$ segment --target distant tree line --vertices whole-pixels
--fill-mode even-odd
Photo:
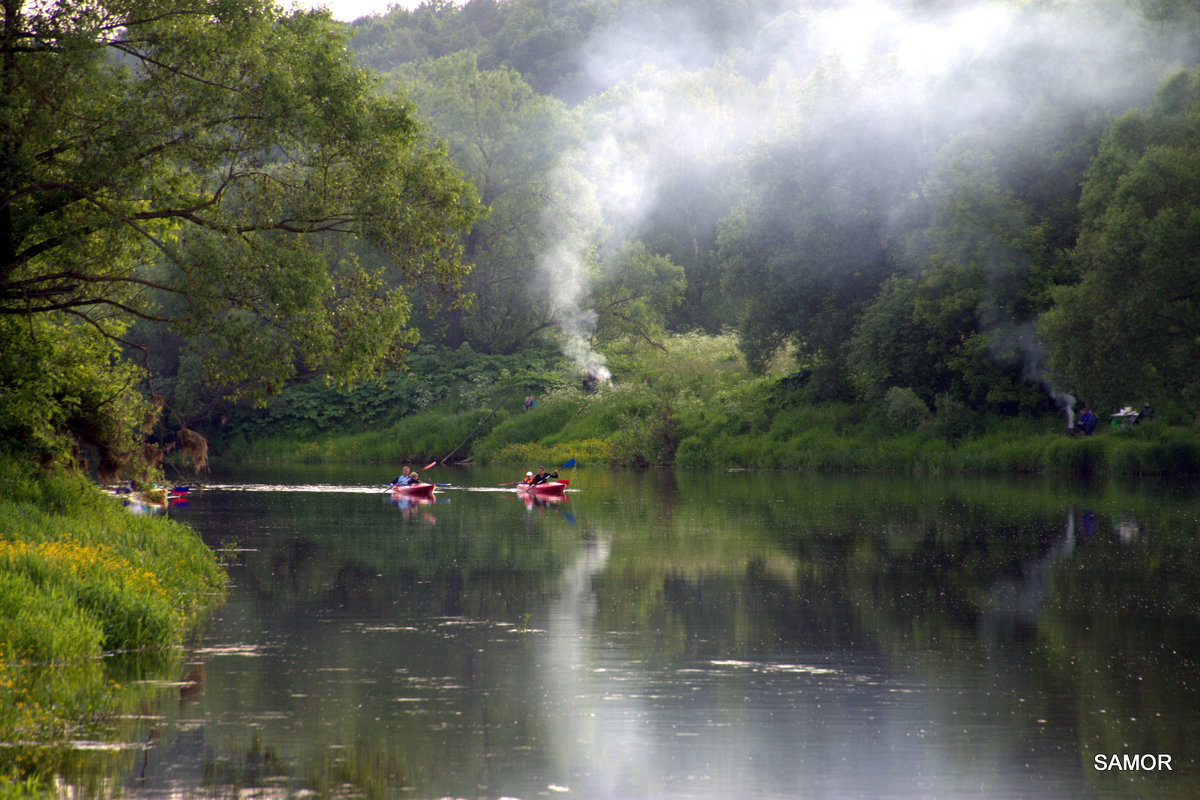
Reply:
[[[544,255],[571,238],[588,280],[578,304],[598,315],[589,341],[599,346],[666,331],[735,329],[751,364],[762,370],[782,351],[798,357],[816,397],[880,402],[894,388],[904,389],[931,409],[946,402],[1007,414],[1050,409],[1069,392],[1085,402],[1114,407],[1150,397],[1193,413],[1200,408],[1200,382],[1189,365],[1200,356],[1200,319],[1194,286],[1200,285],[1200,86],[1200,10],[1194,4],[1117,0],[1088,4],[921,2],[879,5],[884,33],[828,3],[644,0],[474,0],[458,5],[441,0],[355,21],[351,43],[359,62],[383,74],[386,90],[410,97],[491,210],[466,237],[474,304],[427,330],[437,341],[468,341],[480,352],[510,352],[564,324]],[[948,58],[942,65],[912,64],[902,45],[909,36]],[[603,194],[633,180],[642,184],[625,207],[605,205]],[[828,44],[833,33],[866,42],[858,60]]]
[[[1047,412],[1064,393],[1113,407],[1146,398],[1189,414],[1200,408],[1200,307],[1200,7],[1183,0],[1111,0],[1082,4],[910,0],[856,14],[840,3],[773,0],[435,0],[342,26],[323,12],[285,12],[268,0],[11,3],[4,2],[0,46],[0,448],[55,464],[88,450],[106,474],[135,469],[155,456],[142,443],[299,382],[360,383],[401,362],[418,340],[492,354],[544,353],[549,344],[580,360],[682,331],[735,331],[750,365],[767,371],[785,354],[799,366],[789,385],[825,399],[881,404],[901,392],[909,405],[1005,413]]]

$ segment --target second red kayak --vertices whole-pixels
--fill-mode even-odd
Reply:
[[[522,484],[518,484],[517,488],[520,492],[538,495],[562,495],[569,482],[568,480],[557,480],[535,485]]]

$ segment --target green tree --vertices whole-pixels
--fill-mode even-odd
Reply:
[[[1115,407],[1149,397],[1183,403],[1192,408],[1200,407],[1200,290],[1200,109],[1200,69],[1189,69],[1169,77],[1158,90],[1152,109],[1129,112],[1115,121],[1088,173],[1081,202],[1083,224],[1073,262],[1079,273],[1079,283],[1056,291],[1054,307],[1043,316],[1042,329],[1051,347],[1051,365],[1064,384],[1094,404]]]
[[[0,57],[0,317],[24,321],[1,329],[3,359],[65,351],[94,333],[134,348],[142,344],[127,338],[130,319],[171,323],[202,356],[206,378],[243,397],[262,397],[302,370],[314,370],[346,382],[368,376],[414,341],[406,286],[417,283],[453,304],[464,280],[459,238],[478,212],[474,192],[439,149],[431,148],[407,103],[374,95],[371,79],[349,61],[343,31],[325,12],[284,14],[267,0],[197,3],[192,0],[65,0],[51,5],[5,0]],[[363,267],[350,252],[331,258],[329,241],[353,235],[379,245],[389,256],[387,267]],[[46,403],[72,404],[70,380],[44,390]],[[127,425],[118,444],[108,430],[105,447],[128,454],[137,446]],[[8,380],[0,389],[5,399],[38,387]],[[94,369],[104,371],[112,354],[88,345]],[[39,421],[8,420],[33,432]],[[5,376],[23,371],[8,363]]]
[[[445,141],[451,158],[475,185],[489,213],[475,223],[465,241],[465,257],[474,267],[464,286],[476,300],[471,307],[448,316],[447,344],[453,348],[465,340],[482,353],[510,353],[555,323],[547,294],[543,290],[537,257],[549,246],[545,216],[563,206],[559,197],[562,153],[573,146],[579,133],[561,102],[537,94],[511,69],[479,71],[475,56],[464,54],[426,62],[413,69],[394,72],[389,79],[400,81],[428,121],[431,133]]]
[[[862,89],[844,77],[822,76],[800,90],[806,93],[792,125],[748,156],[745,174],[746,197],[722,223],[717,245],[725,272],[724,285],[736,305],[741,346],[753,368],[762,368],[776,351],[786,347],[813,370],[813,388],[823,397],[842,396],[847,390],[843,350],[856,316],[899,265],[894,224],[917,197],[921,138],[912,128],[919,120],[902,112],[884,120],[868,104],[848,106],[844,98]]]
[[[654,344],[662,337],[666,318],[671,309],[682,301],[686,284],[684,270],[665,256],[653,254],[641,242],[627,242],[606,259],[602,274],[593,279],[586,305],[597,312],[597,332],[607,341],[628,336]]]
[[[910,389],[928,405],[940,404],[937,398],[947,398],[977,411],[989,410],[1011,414],[1038,408],[1045,398],[1043,389],[1026,380],[1020,352],[1013,352],[1027,342],[1013,341],[1028,335],[1016,327],[989,328],[981,321],[989,305],[985,300],[988,282],[980,265],[962,267],[948,264],[938,256],[921,278],[892,278],[856,321],[855,332],[847,348],[847,359],[855,387],[863,398],[882,406],[892,388]]]

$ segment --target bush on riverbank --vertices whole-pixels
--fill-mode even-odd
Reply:
[[[46,775],[49,762],[61,757],[52,746],[104,726],[119,702],[119,692],[99,656],[112,651],[164,652],[179,644],[190,627],[223,596],[225,578],[211,551],[190,530],[167,519],[134,516],[82,477],[67,475],[39,476],[12,461],[0,461],[0,632],[0,741],[20,744],[0,749],[0,776]]]
[[[225,448],[225,459],[314,463],[423,463],[450,454],[482,463],[549,466],[575,457],[579,463],[645,466],[777,468],[831,471],[883,470],[929,472],[1041,472],[1157,474],[1200,472],[1200,433],[1194,425],[1170,424],[1161,419],[1129,428],[1101,427],[1094,436],[1066,436],[1061,412],[1015,417],[977,415],[963,404],[941,397],[930,410],[913,393],[897,388],[878,409],[851,403],[814,402],[807,387],[809,373],[786,364],[765,377],[749,374],[732,337],[693,334],[668,338],[664,348],[634,348],[610,357],[615,381],[592,395],[576,384],[570,366],[547,357],[532,369],[514,373],[511,362],[489,380],[463,377],[462,362],[476,368],[479,357],[442,359],[455,365],[462,389],[452,389],[449,376],[423,375],[424,384],[442,386],[442,401],[370,430],[328,431],[308,437],[271,436]],[[522,396],[537,393],[535,409],[523,410]],[[508,400],[491,416],[487,416],[507,392]],[[519,382],[537,374],[536,386]],[[428,367],[441,361],[430,357],[421,362]]]

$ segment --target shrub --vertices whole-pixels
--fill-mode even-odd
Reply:
[[[1087,474],[1098,472],[1104,468],[1106,461],[1106,450],[1104,439],[1097,436],[1092,437],[1064,438],[1053,440],[1046,450],[1046,467],[1051,470]]]
[[[931,425],[932,431],[938,436],[948,442],[958,442],[979,428],[979,421],[975,412],[961,400],[948,394],[941,394],[935,399],[936,413]]]
[[[884,398],[885,414],[896,430],[915,429],[927,421],[929,417],[929,409],[923,400],[911,388],[891,387]]]

